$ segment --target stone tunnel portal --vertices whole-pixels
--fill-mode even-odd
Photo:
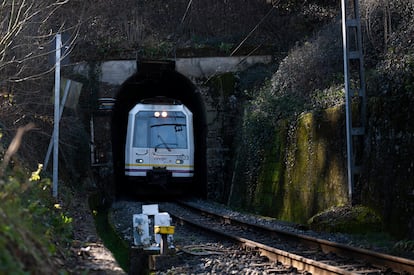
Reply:
[[[126,179],[124,175],[126,134],[127,130],[128,116],[129,111],[142,99],[163,96],[181,101],[185,105],[190,109],[193,114],[193,120],[195,151],[195,158],[194,191],[200,196],[206,196],[207,175],[206,166],[206,140],[207,128],[205,107],[202,98],[195,85],[187,78],[183,75],[175,71],[175,63],[171,61],[164,62],[156,61],[150,62],[142,62],[137,65],[138,70],[122,84],[116,96],[116,101],[113,109],[111,127],[113,160],[116,190],[122,189],[126,183]]]

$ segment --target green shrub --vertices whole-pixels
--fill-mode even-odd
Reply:
[[[57,266],[55,259],[58,250],[63,251],[62,248],[67,247],[72,233],[71,223],[72,219],[66,215],[59,204],[56,204],[51,195],[50,184],[49,179],[30,181],[23,176],[28,174],[23,172],[11,171],[14,173],[4,176],[0,181],[0,274],[56,274]]]

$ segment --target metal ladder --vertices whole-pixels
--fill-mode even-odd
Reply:
[[[354,194],[355,190],[355,185],[359,179],[361,171],[364,140],[364,136],[366,129],[366,94],[363,56],[362,47],[362,37],[360,19],[359,5],[358,0],[341,0],[342,8],[342,25],[344,58],[344,78],[346,102],[346,121],[347,143],[348,188],[349,203],[353,204],[358,201]]]

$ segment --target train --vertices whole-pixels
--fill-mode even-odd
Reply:
[[[125,148],[125,165],[124,174],[127,180],[136,184],[151,184],[164,186],[174,184],[191,183],[194,176],[194,139],[193,116],[192,112],[183,104],[178,100],[165,97],[157,97],[140,100],[128,113],[128,117]]]

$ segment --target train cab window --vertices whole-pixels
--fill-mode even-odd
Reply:
[[[140,148],[144,148],[148,147],[148,137],[147,130],[148,132],[149,118],[145,114],[150,112],[138,112],[135,117],[134,133],[133,138],[133,147]]]
[[[133,144],[134,147],[146,148],[146,147],[171,149],[184,149],[188,147],[187,142],[187,136],[186,117],[184,113],[179,111],[169,111],[167,117],[158,116],[154,116],[154,112],[147,111],[137,112],[135,119],[135,124]]]

